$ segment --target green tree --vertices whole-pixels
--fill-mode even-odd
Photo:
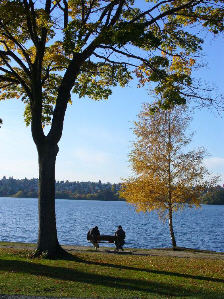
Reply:
[[[220,187],[216,187],[208,190],[201,198],[201,203],[205,204],[216,205],[224,205],[224,188]]]
[[[88,1],[78,0],[45,0],[41,1],[27,0],[1,0],[0,5],[0,86],[1,90],[0,99],[18,98],[24,102],[25,106],[24,114],[27,125],[31,124],[32,136],[38,152],[39,170],[39,224],[37,248],[38,252],[47,251],[50,256],[63,251],[58,242],[57,235],[55,213],[55,166],[58,149],[58,143],[62,135],[64,118],[68,103],[71,102],[71,91],[81,97],[88,96],[95,100],[106,99],[111,93],[111,87],[118,85],[125,86],[136,74],[142,84],[146,82],[153,82],[157,93],[163,94],[164,98],[168,101],[175,99],[177,103],[182,103],[186,100],[180,91],[183,87],[185,96],[192,83],[190,76],[195,54],[201,48],[202,40],[195,35],[190,33],[190,25],[200,25],[215,33],[223,29],[223,1],[212,0],[208,1],[203,0],[167,0],[163,1],[151,0],[146,0],[144,11],[139,6],[139,1],[129,0],[92,0]],[[45,125],[50,125],[48,133],[43,130]],[[172,75],[166,71],[168,67],[172,70]]]
[[[114,194],[118,193],[117,192],[116,188],[116,184],[113,184],[111,188],[111,190],[113,193]]]
[[[170,233],[173,249],[177,246],[173,226],[173,212],[186,208],[186,203],[191,207],[200,205],[200,196],[205,189],[217,182],[218,177],[214,177],[209,180],[210,175],[203,162],[206,152],[203,148],[196,150],[186,151],[186,146],[191,142],[192,134],[187,134],[190,119],[185,107],[180,106],[169,110],[164,110],[158,111],[154,114],[150,114],[150,105],[146,103],[139,115],[139,120],[135,122],[134,131],[137,140],[133,144],[133,149],[130,154],[130,160],[132,168],[136,176],[131,177],[124,182],[122,187],[121,196],[126,199],[129,203],[135,206],[137,211],[149,212],[155,209],[163,220],[168,216]]]

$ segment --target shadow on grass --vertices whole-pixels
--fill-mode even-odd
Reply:
[[[130,270],[143,272],[155,274],[164,275],[174,276],[183,278],[187,278],[205,281],[209,281],[213,282],[224,283],[224,279],[214,278],[206,276],[193,275],[180,273],[156,270],[139,268],[135,267],[126,266],[113,264],[107,263],[102,263],[93,261],[89,261],[78,257],[77,256],[70,253],[67,253],[66,257],[62,257],[61,259],[65,260],[69,260],[77,262],[81,262],[86,264],[100,266],[114,268],[121,270],[121,269],[130,271]]]
[[[215,278],[204,276],[193,275],[180,273],[165,271],[156,270],[150,269],[146,269],[134,267],[119,265],[112,264],[108,263],[102,263],[90,261],[82,260],[83,263],[86,263],[92,265],[110,267],[116,268],[118,269],[138,271],[149,273],[164,275],[174,276],[184,278],[188,278],[192,279],[208,281],[215,282],[224,283],[224,279]]]
[[[190,290],[182,285],[174,286],[172,282],[168,283],[153,281],[153,278],[146,278],[142,280],[142,278],[132,278],[116,277],[109,275],[102,275],[100,274],[87,272],[75,269],[38,264],[27,261],[9,260],[0,260],[0,269],[3,271],[13,271],[16,273],[21,273],[34,275],[38,276],[38,275],[53,279],[90,284],[97,286],[102,286],[113,289],[127,290],[149,294],[155,294],[169,296],[192,296],[195,298],[222,298],[221,294],[212,292],[204,294],[198,294],[197,290]],[[118,269],[139,271],[161,275],[174,276],[187,278],[200,279],[211,281],[222,282],[222,280],[216,279],[214,280],[210,278],[166,272],[166,271],[147,270],[130,267],[124,266],[126,267],[119,266],[112,264],[104,264],[87,261],[82,260],[74,256],[70,256],[69,260],[72,260],[93,265],[111,267]]]

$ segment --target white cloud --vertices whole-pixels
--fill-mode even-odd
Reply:
[[[205,165],[212,174],[216,175],[220,175],[220,179],[219,184],[221,184],[221,186],[224,182],[224,158],[216,157],[210,157],[212,158],[205,159],[204,162]]]
[[[204,160],[205,165],[210,169],[213,171],[216,170],[214,171],[219,171],[224,172],[224,158],[216,157],[210,157],[212,158],[208,158]]]

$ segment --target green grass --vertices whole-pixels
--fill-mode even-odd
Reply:
[[[195,259],[171,257],[128,254],[116,254],[110,253],[85,251],[74,254],[68,259],[50,260],[42,258],[29,258],[30,251],[26,249],[21,250],[4,248],[0,250],[0,294],[9,294],[43,296],[70,297],[83,298],[199,298],[203,299],[208,298],[224,298],[224,278],[223,274],[224,264],[223,260]]]

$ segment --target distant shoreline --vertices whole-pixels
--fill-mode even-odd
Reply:
[[[80,198],[61,198],[55,197],[55,199],[68,200],[75,200],[73,201],[80,200],[95,201],[115,201],[113,202],[120,201],[127,201],[124,199],[112,199],[114,200],[108,199],[96,199]],[[20,199],[18,198],[34,199],[38,199],[38,197],[18,197],[10,195],[5,195],[7,196],[0,196],[0,198],[16,198]]]
[[[77,198],[65,198],[55,197],[55,199],[68,200],[74,201],[78,200],[89,201],[102,201],[107,202],[111,201],[116,202],[126,202],[126,200],[124,199],[106,199],[86,198],[81,198],[83,197]],[[18,197],[10,195],[6,195],[4,196],[0,196],[0,198],[18,198],[34,199],[38,199],[38,197]],[[207,203],[202,202],[201,205],[208,205],[223,206],[224,204],[218,204],[206,202]]]
[[[67,180],[65,181],[55,181],[55,199],[83,200],[113,201],[125,201],[125,199],[121,198],[119,193],[122,188],[122,183],[102,183],[100,179],[98,182],[83,182],[77,181],[71,182]],[[0,197],[27,198],[38,198],[38,178],[28,179],[23,179],[19,180],[12,177],[7,179],[5,175],[0,181]],[[201,204],[218,205],[224,205],[224,188],[220,186],[216,186],[216,187],[208,189],[200,198]]]

